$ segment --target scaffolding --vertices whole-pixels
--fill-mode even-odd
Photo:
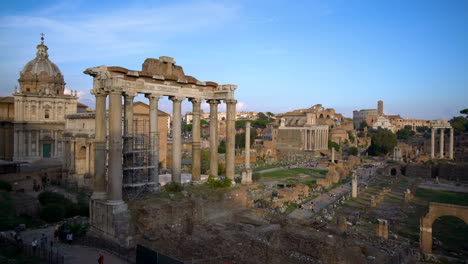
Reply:
[[[155,143],[157,141],[155,135],[150,135],[149,130],[149,120],[142,119],[144,120],[133,120],[133,130],[131,134],[123,136],[123,182],[124,194],[128,200],[132,200],[149,191],[154,190],[158,187],[158,182],[152,181],[152,177],[158,169],[158,161],[154,162],[152,161],[159,155],[155,152],[159,150]]]

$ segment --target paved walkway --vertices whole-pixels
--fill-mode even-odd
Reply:
[[[342,197],[347,194],[351,191],[351,181],[338,187],[328,192],[322,194],[316,198],[311,201],[314,203],[314,212],[307,209],[311,203],[305,205],[305,209],[298,208],[293,211],[289,216],[294,218],[303,219],[309,218],[313,217],[316,213],[318,213],[323,209],[334,203]],[[377,168],[359,168],[356,172],[359,178],[358,186],[362,186],[371,179],[371,177],[375,172]]]
[[[53,250],[56,250],[65,257],[65,264],[80,264],[97,263],[97,259],[99,256],[99,252],[103,253],[106,264],[127,264],[128,262],[121,259],[105,251],[99,249],[78,245],[69,245],[64,243],[58,242],[60,243],[54,243]],[[24,242],[30,245],[34,238],[38,238],[37,239],[40,244],[40,239],[43,232],[48,238],[48,242],[53,236],[54,226],[48,228],[29,230],[23,231],[21,234]]]

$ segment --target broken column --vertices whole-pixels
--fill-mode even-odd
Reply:
[[[337,224],[339,232],[341,232],[342,233],[347,231],[347,221],[346,217],[342,216],[338,216],[340,217],[337,217]]]
[[[250,122],[246,122],[246,130],[245,135],[246,133],[245,144],[245,168],[242,173],[242,179],[241,183],[244,184],[251,184],[252,182],[252,171],[250,167],[250,134],[251,124]]]
[[[358,183],[357,182],[358,180],[356,172],[354,170],[352,177],[352,197],[355,198],[357,197],[358,193],[357,187]]]
[[[334,163],[335,163],[335,149],[336,148],[332,147],[331,162]]]
[[[377,236],[380,237],[385,238],[383,239],[388,239],[388,221],[383,219],[378,219]]]

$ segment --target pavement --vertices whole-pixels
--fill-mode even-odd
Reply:
[[[100,251],[104,255],[104,259],[106,264],[125,264],[130,263],[123,260],[112,254],[100,249],[88,247],[80,245],[75,244],[69,245],[65,243],[59,242],[54,244],[52,250],[54,251],[56,250],[64,256],[64,264],[78,264],[97,263]],[[34,238],[37,238],[40,245],[40,239],[43,233],[48,237],[48,241],[53,238],[53,234],[55,227],[51,225],[51,227],[39,229],[35,229],[27,230],[20,233],[25,243],[30,244]]]
[[[310,205],[310,201],[308,204],[305,204],[305,209],[297,208],[288,216],[299,219],[304,219],[311,218],[317,213],[326,208],[340,199],[351,191],[351,182],[342,185],[330,191],[324,193],[320,195],[316,198],[312,200],[314,207],[314,212],[307,209]],[[376,172],[376,168],[360,168],[356,170],[356,172],[359,178],[358,182],[358,186],[362,186],[370,180],[372,175]]]

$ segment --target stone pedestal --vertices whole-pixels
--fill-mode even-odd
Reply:
[[[385,238],[383,239],[388,239],[388,220],[378,219],[377,236],[380,237]]]
[[[252,172],[251,168],[247,168],[249,169],[244,169],[242,172],[242,178],[241,183],[244,184],[252,184],[253,180],[252,182]]]
[[[130,213],[126,204],[122,202],[120,203],[114,203],[101,200],[94,200],[96,199],[90,201],[90,222],[91,226],[89,235],[104,239],[115,243],[126,248],[130,248],[134,246],[133,236],[134,230],[131,219]]]
[[[342,233],[347,231],[347,221],[346,217],[342,216],[339,216],[337,219],[337,225],[339,232],[343,232]]]

